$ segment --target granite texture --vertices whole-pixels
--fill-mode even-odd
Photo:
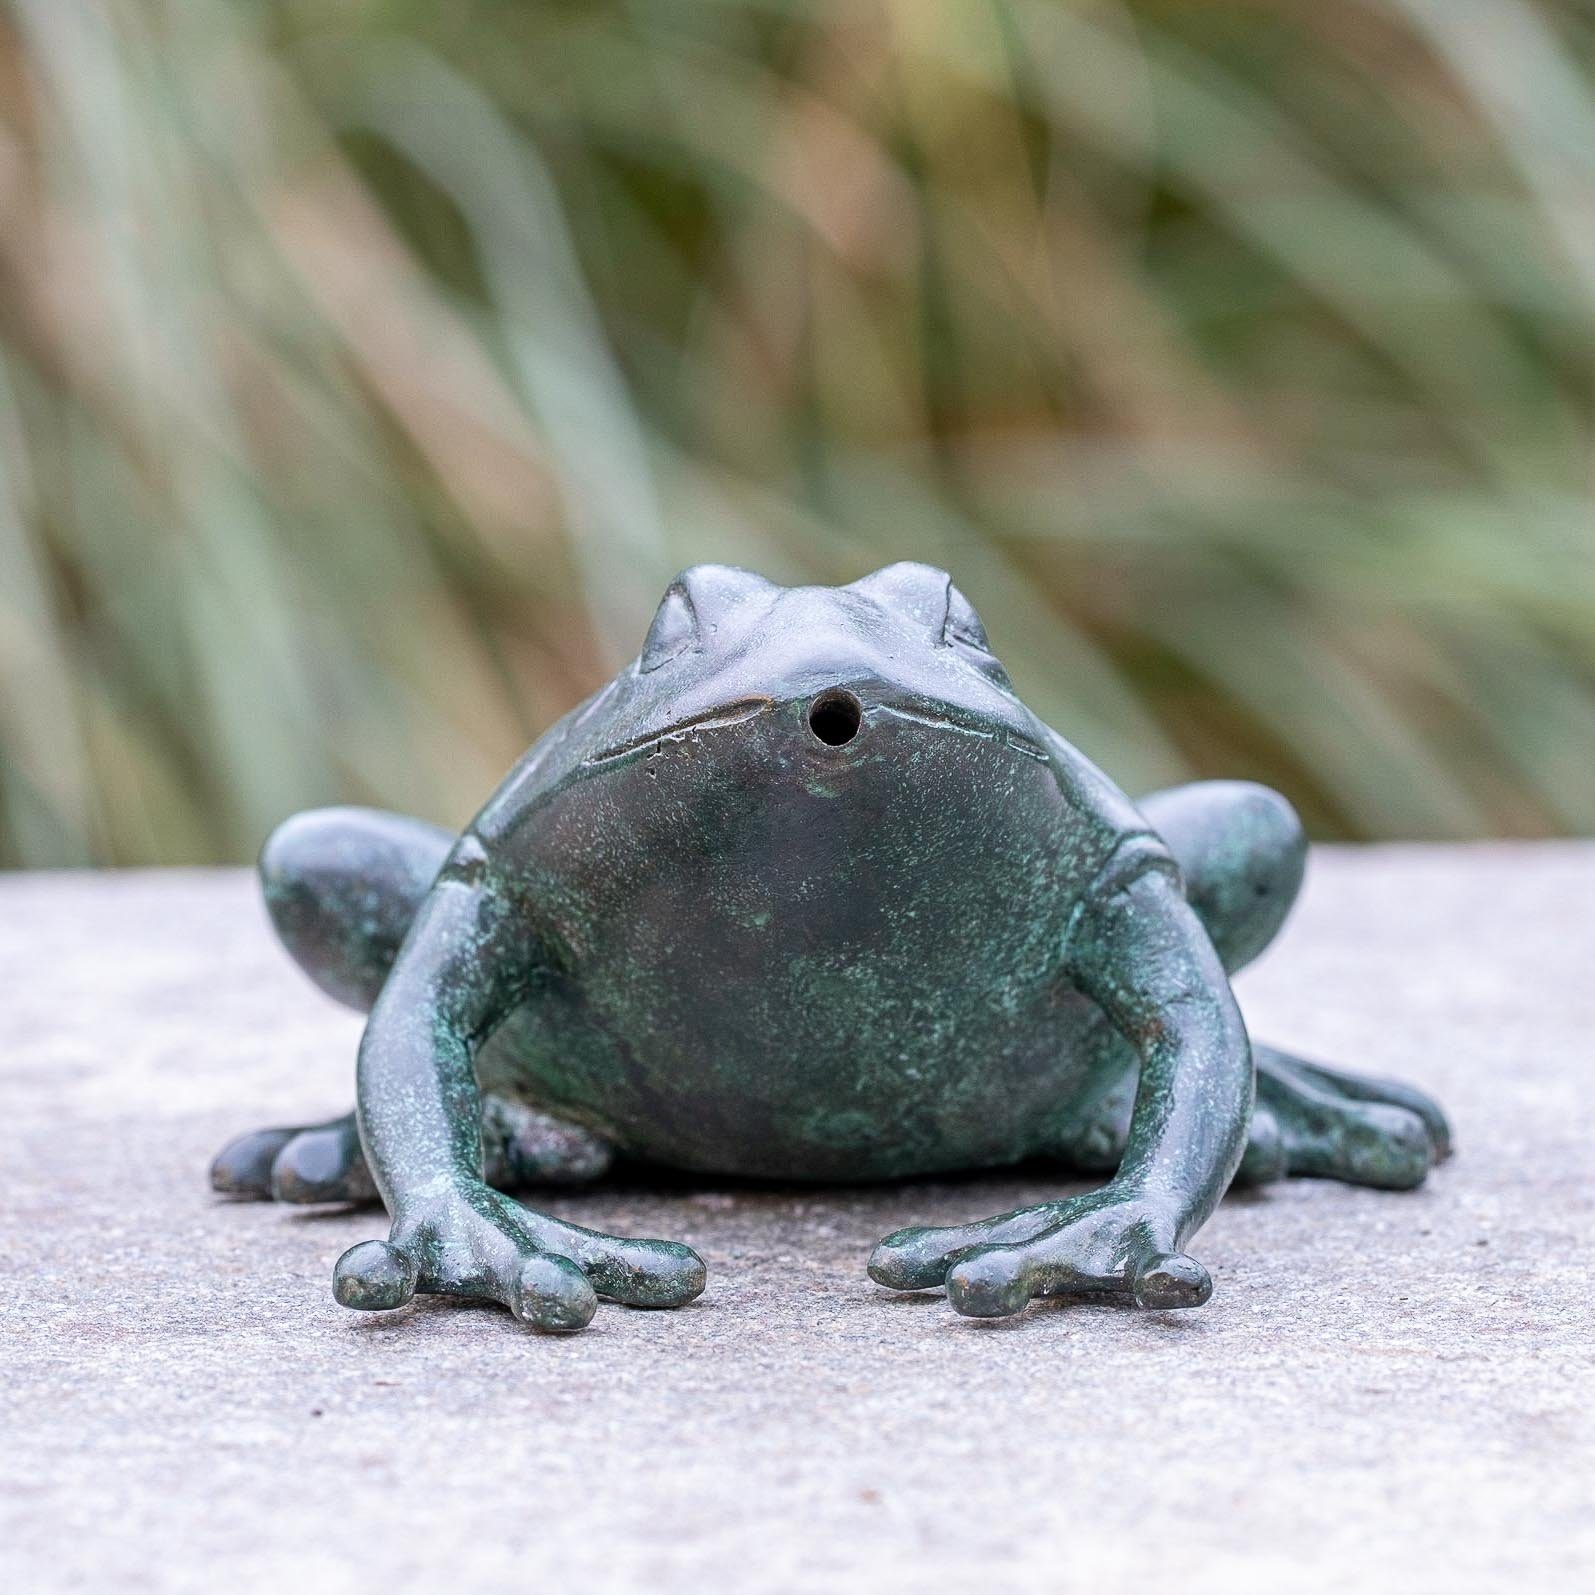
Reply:
[[[358,1022],[313,992],[274,945],[244,873],[0,876],[0,1272],[0,1584],[17,1591],[523,1589],[809,1591],[1130,1589],[1455,1592],[1566,1588],[1595,1562],[1591,1040],[1595,1033],[1595,847],[1568,844],[1323,852],[1281,945],[1237,984],[1253,1030],[1282,1045],[1430,1088],[1453,1115],[1459,1151],[1418,1193],[1393,1195],[1304,1181],[1227,1201],[1190,1248],[1215,1276],[1212,1304],[1180,1315],[1047,1303],[1012,1321],[963,1321],[934,1296],[892,1297],[862,1267],[874,1240],[905,1222],[946,1223],[1054,1194],[1047,1172],[836,1192],[628,1182],[546,1198],[547,1210],[607,1229],[674,1236],[698,1248],[712,1270],[703,1299],[669,1314],[607,1309],[575,1339],[536,1335],[501,1310],[424,1300],[396,1315],[355,1316],[331,1301],[330,1265],[346,1245],[384,1230],[376,1212],[297,1212],[212,1198],[205,1165],[229,1135],[260,1124],[325,1119],[349,1107]]]

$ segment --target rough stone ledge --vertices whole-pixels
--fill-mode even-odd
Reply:
[[[1178,1316],[1052,1304],[995,1327],[956,1319],[937,1298],[892,1298],[862,1274],[869,1244],[894,1226],[994,1212],[1053,1190],[1043,1170],[967,1182],[830,1192],[618,1185],[550,1204],[589,1223],[687,1239],[711,1262],[706,1298],[674,1315],[603,1309],[592,1330],[568,1341],[527,1334],[501,1312],[427,1303],[391,1317],[356,1318],[330,1301],[330,1263],[352,1240],[381,1232],[376,1213],[293,1213],[211,1199],[203,1171],[217,1145],[245,1127],[326,1117],[348,1105],[357,1023],[314,994],[273,947],[247,876],[234,872],[0,877],[0,1103],[8,1144],[0,1180],[0,1582],[13,1591],[527,1589],[808,1591],[1129,1589],[1460,1592],[1568,1587],[1594,1563],[1591,1294],[1594,846],[1330,850],[1284,943],[1240,988],[1255,1033],[1352,1067],[1405,1076],[1436,1091],[1455,1116],[1460,1154],[1419,1193],[1396,1197],[1307,1182],[1226,1204],[1195,1246],[1218,1284],[1208,1309]]]

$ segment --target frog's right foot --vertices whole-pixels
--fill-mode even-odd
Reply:
[[[352,1114],[319,1126],[264,1129],[231,1141],[211,1164],[211,1185],[218,1193],[246,1199],[273,1200],[297,1205],[370,1202],[378,1195],[365,1160],[354,1118]],[[592,1132],[509,1099],[490,1094],[483,1097],[482,1132],[487,1182],[501,1189],[588,1183],[606,1172],[614,1158],[611,1146]]]
[[[376,1190],[365,1161],[352,1113],[319,1126],[272,1128],[249,1133],[229,1143],[214,1160],[210,1172],[211,1187],[219,1193],[245,1199],[272,1200],[296,1204],[368,1202],[376,1198]]]
[[[1248,1145],[1235,1183],[1242,1185],[1264,1184],[1291,1175],[1320,1177],[1384,1189],[1410,1189],[1422,1183],[1430,1168],[1451,1153],[1451,1134],[1444,1112],[1425,1094],[1402,1084],[1362,1077],[1310,1063],[1268,1047],[1256,1046],[1257,1098]]]

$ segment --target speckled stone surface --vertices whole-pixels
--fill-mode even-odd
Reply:
[[[351,1242],[383,1231],[377,1215],[226,1204],[206,1190],[206,1162],[232,1133],[267,1122],[312,1122],[348,1108],[358,1022],[315,994],[273,945],[247,875],[0,876],[0,1584],[17,1591],[526,1589],[808,1591],[1129,1589],[1455,1592],[1566,1588],[1595,1561],[1595,1249],[1595,846],[1322,852],[1297,919],[1239,992],[1255,1032],[1285,1046],[1431,1088],[1453,1114],[1460,1152],[1418,1194],[1391,1195],[1307,1181],[1228,1201],[1190,1248],[1215,1275],[1213,1303],[1184,1315],[1047,1304],[995,1324],[957,1319],[936,1296],[892,1298],[863,1275],[872,1242],[905,1222],[947,1223],[1053,1194],[1047,1173],[837,1192],[628,1185],[547,1198],[548,1210],[602,1227],[687,1240],[712,1269],[705,1297],[671,1314],[606,1308],[578,1338],[538,1336],[500,1310],[425,1301],[395,1316],[346,1314],[330,1299],[331,1262]]]

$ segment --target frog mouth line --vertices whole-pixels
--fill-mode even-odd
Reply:
[[[979,740],[999,742],[1018,754],[1047,764],[1049,756],[1039,743],[1010,728],[979,725],[948,717],[888,704],[878,704],[872,711],[908,721],[940,731],[950,731]]]
[[[657,746],[684,741],[701,731],[726,727],[745,722],[774,709],[773,698],[760,696],[737,700],[698,715],[689,717],[662,729],[601,750],[583,759],[583,766],[589,768],[642,754]]]
[[[662,729],[607,747],[584,758],[583,768],[592,768],[646,754],[653,750],[688,740],[699,732],[728,727],[746,722],[775,709],[775,700],[764,695],[735,701],[674,723]],[[948,731],[975,739],[1000,743],[1016,753],[1045,764],[1049,756],[1040,744],[1011,728],[997,728],[891,704],[877,703],[864,712],[866,718],[881,714],[939,731]]]

